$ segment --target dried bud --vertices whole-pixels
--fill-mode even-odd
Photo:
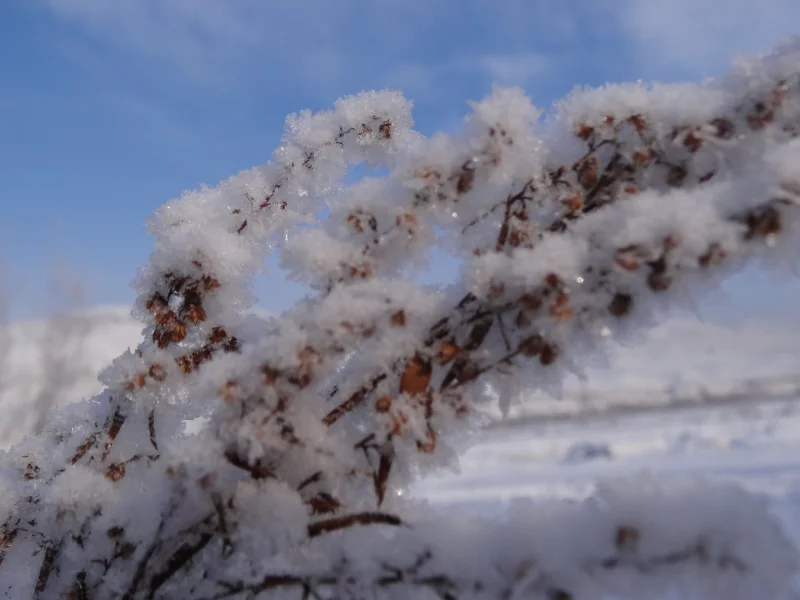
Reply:
[[[534,313],[540,309],[542,305],[542,301],[540,297],[536,295],[532,294],[525,294],[520,298],[520,302],[523,310],[530,313]]]
[[[353,227],[359,233],[363,232],[363,228],[361,224],[360,220],[355,214],[350,214],[347,218],[347,223]]]
[[[422,394],[426,391],[430,381],[432,373],[432,367],[430,361],[422,358],[420,355],[415,355],[409,362],[401,378],[400,392],[412,395]]]
[[[561,201],[563,205],[565,205],[570,213],[576,213],[582,210],[584,205],[584,198],[582,194],[576,194],[572,196]]]
[[[716,118],[709,123],[714,127],[716,137],[726,140],[733,138],[735,128],[733,122],[728,119],[722,118]]]
[[[593,156],[586,159],[582,164],[578,170],[578,183],[585,189],[589,189],[594,187],[598,180],[598,160]]]
[[[456,186],[456,190],[458,194],[465,194],[470,191],[473,185],[474,181],[474,171],[470,169],[463,169],[458,176]]]
[[[698,262],[703,268],[711,265],[717,265],[723,262],[727,258],[727,254],[718,243],[715,242],[711,244],[706,252],[698,258]]]
[[[573,315],[573,310],[568,303],[568,295],[562,293],[557,296],[557,298],[550,304],[549,311],[552,317],[558,322],[564,322],[570,319]]]
[[[628,271],[636,270],[640,264],[640,260],[638,252],[638,247],[634,245],[622,248],[617,251],[615,258],[616,265]]]
[[[652,149],[647,149],[634,151],[631,156],[631,159],[633,163],[639,166],[646,167],[650,165],[654,157]]]
[[[681,165],[675,165],[670,168],[667,177],[667,184],[671,187],[680,187],[683,183],[688,173],[685,167]]]
[[[703,139],[691,131],[684,137],[683,144],[689,151],[689,152],[693,153],[700,149],[703,143]]]
[[[542,351],[545,345],[544,340],[540,334],[535,334],[520,341],[518,348],[523,355],[529,357],[533,357],[539,355]]]
[[[779,211],[773,205],[767,205],[753,210],[747,214],[746,219],[747,231],[745,235],[745,239],[749,240],[755,237],[765,237],[778,234],[781,230],[781,219]]]
[[[165,381],[167,375],[165,370],[163,366],[159,363],[155,363],[150,367],[149,372],[150,377],[159,382]]]
[[[385,413],[389,411],[391,407],[392,401],[391,397],[387,395],[382,395],[376,402],[375,409],[376,407],[377,412],[381,413]]]
[[[238,396],[239,385],[235,381],[229,380],[218,392],[218,394],[222,399],[225,403],[229,404],[233,402]]]
[[[111,481],[116,482],[120,480],[124,477],[126,472],[125,463],[116,463],[110,465],[107,469],[105,473],[105,477]]]
[[[575,133],[577,137],[585,141],[589,139],[594,133],[594,128],[582,122]]]
[[[264,384],[268,386],[273,385],[277,381],[280,374],[280,371],[277,370],[268,365],[264,365],[260,368],[263,375],[263,380]]]
[[[529,236],[527,232],[519,228],[515,227],[511,232],[509,238],[509,244],[515,248],[525,244],[530,241]]]
[[[623,191],[627,194],[632,195],[638,194],[640,192],[639,188],[635,184],[629,183],[623,187]]]
[[[432,429],[428,429],[427,435],[425,441],[417,441],[417,448],[420,452],[427,453],[433,453],[436,448],[436,437],[435,433]]]
[[[558,355],[558,348],[552,344],[546,343],[542,348],[539,358],[540,362],[543,366],[547,366],[553,363],[557,359]]]
[[[631,116],[628,120],[634,127],[638,133],[642,133],[647,127],[647,123],[644,117],[640,114],[636,114]]]
[[[463,351],[459,346],[449,342],[441,342],[437,354],[437,361],[440,365],[444,365],[452,360]]]
[[[493,281],[490,283],[489,288],[487,294],[487,299],[492,300],[499,298],[504,294],[505,288],[503,283]]]
[[[197,304],[192,304],[186,308],[185,313],[187,319],[193,323],[197,323],[202,322],[206,320],[206,315],[205,311],[201,305]]]
[[[211,291],[218,288],[222,286],[217,279],[207,275],[202,277],[202,281],[205,291]]]
[[[627,316],[630,312],[633,302],[633,298],[630,294],[617,292],[613,297],[608,307],[609,312],[613,315],[618,317]]]
[[[549,287],[554,288],[560,287],[561,281],[557,274],[550,272],[545,278],[545,282]]]
[[[211,343],[216,344],[221,342],[227,337],[227,333],[225,329],[221,327],[217,326],[212,329],[210,334],[209,339]]]

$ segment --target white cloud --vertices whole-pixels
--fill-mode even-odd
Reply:
[[[575,23],[568,12],[552,13],[552,0],[487,4],[482,0],[411,0],[407,2],[340,0],[334,3],[305,0],[265,2],[254,0],[223,2],[204,0],[39,0],[54,16],[96,38],[161,63],[176,65],[192,77],[213,82],[250,60],[265,70],[283,66],[305,82],[324,84],[357,73],[386,69],[419,84],[446,66],[463,72],[468,67],[509,84],[527,81],[540,72],[545,57],[525,49],[537,37],[546,37],[557,30],[560,37],[574,37]],[[430,57],[431,64],[416,66],[413,57],[421,39],[431,44],[439,55]],[[476,41],[460,36],[465,28],[481,27]]]
[[[654,75],[700,76],[722,70],[736,52],[748,54],[769,49],[784,35],[796,33],[800,15],[800,3],[796,0],[576,0],[567,7],[559,0],[409,0],[402,2],[387,0],[326,2],[310,0],[238,0],[224,3],[211,0],[39,0],[58,17],[83,26],[88,32],[152,58],[175,62],[193,76],[214,78],[224,74],[234,64],[256,54],[264,66],[289,66],[305,81],[325,83],[370,69],[400,69],[403,64],[421,61],[410,58],[420,40],[435,40],[442,55],[429,57],[433,63],[457,65],[459,61],[445,56],[483,56],[480,68],[502,82],[522,82],[540,75],[548,56],[563,51],[593,52],[587,41],[593,38],[625,42],[635,51],[631,59]],[[474,41],[460,35],[467,30],[476,36]],[[431,75],[416,73],[417,81]]]
[[[548,73],[553,61],[549,58],[541,54],[529,52],[522,52],[515,54],[487,54],[478,58],[477,65],[488,77],[491,81],[501,84],[523,86]]]
[[[784,36],[800,33],[800,2],[793,0],[608,0],[607,7],[635,49],[637,60],[653,75],[671,74],[689,77],[713,75],[725,69],[735,54],[754,54],[770,50]]]

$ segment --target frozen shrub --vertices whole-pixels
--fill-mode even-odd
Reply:
[[[475,429],[473,408],[488,383],[505,404],[536,386],[553,387],[606,339],[645,327],[660,304],[678,301],[687,286],[701,286],[746,260],[791,261],[796,257],[800,164],[800,46],[793,42],[705,85],[625,85],[575,92],[550,113],[541,114],[518,89],[498,89],[472,109],[461,135],[425,138],[412,130],[411,104],[396,92],[375,92],[344,98],[329,112],[292,114],[272,162],[165,204],[149,223],[156,250],[138,276],[135,313],[144,323],[146,337],[138,349],[120,357],[102,376],[107,392],[58,412],[41,432],[3,456],[0,473],[0,589],[12,598],[550,598],[773,598],[789,593],[796,558],[759,499],[725,486],[665,486],[647,480],[602,490],[587,504],[517,504],[499,523],[433,515],[399,493],[419,471],[454,463],[453,440]],[[309,298],[265,324],[246,320],[251,278],[271,251],[278,251],[292,276],[310,286]],[[433,248],[461,259],[458,283],[440,290],[417,285],[414,275]],[[350,165],[363,164],[389,174],[348,186],[342,183]]]

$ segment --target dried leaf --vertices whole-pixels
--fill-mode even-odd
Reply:
[[[391,407],[392,401],[391,397],[387,395],[382,395],[376,402],[375,407],[377,412],[381,413],[385,413],[389,411]]]
[[[583,162],[578,171],[578,183],[585,189],[590,189],[594,187],[598,180],[598,160],[593,156],[588,158]]]
[[[406,318],[404,310],[400,310],[396,312],[391,316],[391,323],[393,327],[404,327],[406,323]]]
[[[589,139],[594,133],[594,128],[582,122],[575,133],[577,137],[585,141]]]
[[[400,392],[412,395],[422,394],[427,390],[432,374],[432,368],[430,360],[423,359],[420,355],[416,354],[409,362],[401,378]]]
[[[437,361],[440,365],[444,365],[453,360],[456,356],[462,352],[461,348],[455,344],[445,341],[440,343],[437,355]]]

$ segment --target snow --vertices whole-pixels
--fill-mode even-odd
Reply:
[[[779,497],[800,492],[800,393],[788,397],[765,400],[754,396],[747,401],[716,406],[668,408],[644,412],[619,412],[612,410],[605,414],[573,419],[500,423],[486,430],[481,441],[468,449],[461,459],[460,473],[439,475],[419,483],[417,491],[439,506],[455,506],[468,511],[497,510],[505,500],[517,496],[555,496],[579,498],[591,493],[597,481],[648,473],[678,478],[702,475],[738,482],[757,491],[767,491]],[[577,461],[580,447],[606,450],[607,456],[601,451]]]
[[[38,368],[25,376],[42,384],[34,391],[21,389],[13,364],[7,390],[15,435],[44,426],[5,454],[3,481],[20,500],[3,514],[0,546],[19,556],[33,539],[44,550],[39,577],[7,588],[12,593],[83,594],[135,597],[172,597],[188,586],[195,597],[257,595],[268,588],[301,586],[305,595],[397,597],[422,592],[430,597],[731,598],[781,597],[798,571],[798,539],[793,549],[768,513],[779,515],[789,533],[797,532],[794,406],[798,332],[781,331],[764,339],[737,327],[738,346],[717,335],[733,358],[722,366],[705,359],[697,337],[714,339],[714,329],[683,331],[669,323],[666,343],[684,355],[653,368],[655,354],[638,344],[650,363],[639,369],[617,362],[637,383],[612,374],[604,391],[590,379],[597,355],[616,352],[613,341],[641,342],[668,306],[685,303],[749,260],[779,268],[796,264],[800,197],[794,174],[800,155],[799,46],[736,67],[721,81],[675,88],[668,107],[663,89],[614,87],[573,95],[545,124],[520,90],[497,89],[474,109],[441,168],[428,158],[442,145],[412,131],[411,104],[397,92],[368,92],[340,100],[332,111],[291,115],[273,161],[166,203],[148,223],[156,248],[134,283],[143,342],[116,358],[99,379],[109,390],[41,419],[73,374],[80,374],[92,315],[48,322],[35,342],[31,326],[11,329],[13,359]],[[316,292],[264,326],[250,327],[245,311],[254,304],[250,281],[270,252],[281,251],[283,267]],[[401,281],[439,240],[461,260],[462,281],[442,289],[418,289]],[[349,165],[363,164],[389,172],[342,202]],[[466,454],[461,478],[416,479],[419,473],[454,467],[467,433],[485,437]],[[571,373],[581,381],[580,393],[557,404],[536,397],[535,390],[562,393]],[[404,492],[411,487],[455,518],[434,517]],[[482,517],[512,496],[527,496],[494,521]],[[680,361],[695,361],[702,370],[692,382]],[[492,403],[515,420],[498,421]],[[251,478],[273,482],[233,485]],[[754,356],[768,366],[751,369]]]
[[[800,495],[800,378],[795,363],[800,350],[800,330],[786,324],[751,320],[734,327],[677,317],[650,331],[640,345],[612,346],[607,366],[587,369],[587,381],[567,380],[560,401],[539,393],[511,409],[509,419],[487,428],[482,441],[461,456],[461,474],[428,478],[414,489],[438,506],[456,506],[465,511],[497,511],[505,499],[517,496],[554,496],[580,497],[590,492],[597,480],[627,476],[643,471],[678,476],[706,473],[740,482],[754,489],[771,491],[777,500]],[[77,314],[92,325],[86,330],[82,356],[85,368],[58,397],[57,404],[88,398],[102,391],[95,377],[120,352],[138,341],[141,327],[124,307],[101,307]],[[37,391],[40,378],[37,343],[45,334],[46,321],[13,323],[14,342],[9,360],[11,381],[0,393],[1,405],[15,415]],[[19,440],[30,420],[20,419],[2,442],[6,447]],[[794,525],[800,535],[800,520]]]

